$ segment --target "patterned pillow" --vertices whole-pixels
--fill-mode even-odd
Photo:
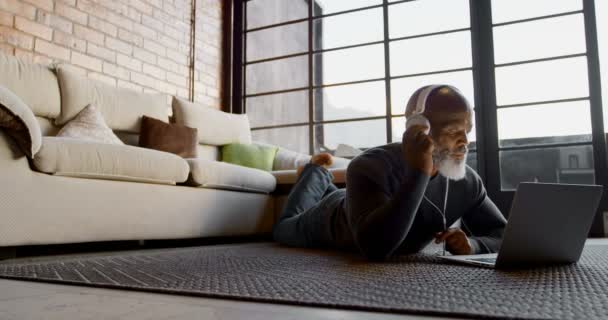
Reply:
[[[89,105],[81,111],[58,132],[57,137],[66,137],[96,142],[111,144],[124,144],[113,132],[106,124],[100,112],[92,105]]]

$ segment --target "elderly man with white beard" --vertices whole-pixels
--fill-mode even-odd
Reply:
[[[465,97],[454,87],[446,85],[433,85],[418,89],[408,101],[405,114],[407,119],[418,118],[404,132],[402,141],[368,149],[352,160],[347,169],[346,189],[338,189],[332,182],[334,176],[326,169],[332,162],[331,155],[326,153],[314,155],[309,163],[300,169],[299,177],[288,198],[284,209],[273,229],[273,236],[276,241],[289,246],[327,248],[358,251],[370,260],[383,260],[393,255],[419,252],[432,241],[443,244],[450,253],[460,255],[498,252],[507,221],[487,194],[480,177],[466,163],[468,135],[472,127],[473,111]],[[459,220],[462,228],[447,228]],[[421,104],[421,94],[425,98]]]

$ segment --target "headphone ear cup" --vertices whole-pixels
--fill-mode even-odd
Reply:
[[[419,125],[428,127],[425,129],[424,133],[428,135],[430,131],[431,126],[429,121],[424,115],[420,114],[416,114],[407,118],[406,123],[406,130],[415,125]]]

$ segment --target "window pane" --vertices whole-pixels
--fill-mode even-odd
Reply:
[[[494,38],[495,60],[497,64],[563,55],[581,53],[586,52],[584,22],[582,14],[573,15],[502,26],[494,28]]]
[[[365,80],[384,77],[384,55],[383,44],[366,46],[349,49],[332,51],[314,55],[315,73],[315,85]]]
[[[591,123],[589,105],[589,101],[580,101],[578,102],[573,102],[498,109],[498,132],[501,146],[513,146],[562,143],[591,141]]]
[[[406,2],[389,6],[389,34],[391,39],[401,37],[465,28],[470,27],[470,13],[468,0],[427,0],[421,1]]]
[[[461,71],[459,72],[454,72],[415,77],[411,77],[396,79],[391,81],[391,107],[393,115],[403,115],[405,112],[405,108],[408,101],[412,94],[418,89],[426,85],[435,84],[446,84],[451,85],[459,89],[473,107],[475,105],[473,79],[472,71]]]
[[[315,4],[319,7],[314,11],[314,16],[324,15],[332,13],[344,11],[359,8],[376,5],[382,4],[382,0],[315,0]]]
[[[384,81],[373,82],[323,88],[315,90],[315,121],[368,117],[386,115],[386,110],[385,86]]]
[[[319,19],[314,20],[314,50],[327,49],[350,45],[379,41],[383,40],[384,36],[383,31],[383,14],[382,8],[366,10]]]
[[[247,23],[246,28],[249,29],[300,19],[308,17],[308,2],[300,0],[254,0],[246,2],[247,18]]]
[[[405,129],[406,119],[403,115],[398,117],[392,117],[392,142],[401,142]],[[473,116],[473,126],[471,131],[468,135],[469,145],[469,149],[476,149],[476,132],[475,119]]]
[[[308,90],[299,91],[279,94],[259,96],[246,99],[246,111],[250,121],[252,128],[266,126],[278,125],[308,122]]]
[[[324,124],[315,125],[315,152],[319,152],[335,150],[339,144],[346,144],[358,148],[368,148],[386,144],[386,119],[358,121],[340,123]]]
[[[588,96],[587,62],[585,56],[576,58],[564,59],[496,68],[497,105],[504,105],[533,102],[582,97]]]
[[[604,117],[604,128],[607,133],[608,131],[608,1],[595,1],[598,38],[600,66],[601,73],[602,93],[602,97]]]
[[[254,141],[267,143],[282,147],[294,151],[309,154],[309,141],[308,126],[297,126],[293,127],[259,130],[252,130],[252,140]]]
[[[308,86],[308,56],[299,56],[296,57],[248,65],[246,69],[246,93],[250,94],[304,87]]]
[[[470,31],[448,34],[397,41],[390,44],[390,54],[391,76],[397,76],[402,75],[469,67],[472,67],[471,46],[471,40]]]
[[[477,152],[469,152],[467,156],[467,162],[466,160],[467,165],[471,167],[473,170],[477,172],[478,170],[478,165]]]
[[[308,26],[307,22],[302,22],[253,32],[246,33],[247,49],[247,61],[257,60],[290,54],[308,52]]]
[[[592,146],[578,146],[574,147],[533,149],[529,150],[500,151],[501,183],[503,190],[515,190],[520,182],[570,183],[579,184],[595,184]]]
[[[582,10],[582,0],[516,0],[492,0],[492,15],[493,23],[498,23],[535,17],[561,13],[571,11]]]

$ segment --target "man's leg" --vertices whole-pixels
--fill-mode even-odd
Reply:
[[[305,166],[290,193],[281,215],[273,228],[273,236],[276,241],[290,246],[305,247],[315,247],[324,245],[331,241],[331,237],[327,223],[327,216],[331,214],[335,207],[331,201],[323,201],[328,190],[338,189],[332,184],[333,176],[327,169],[319,165],[310,163]]]

